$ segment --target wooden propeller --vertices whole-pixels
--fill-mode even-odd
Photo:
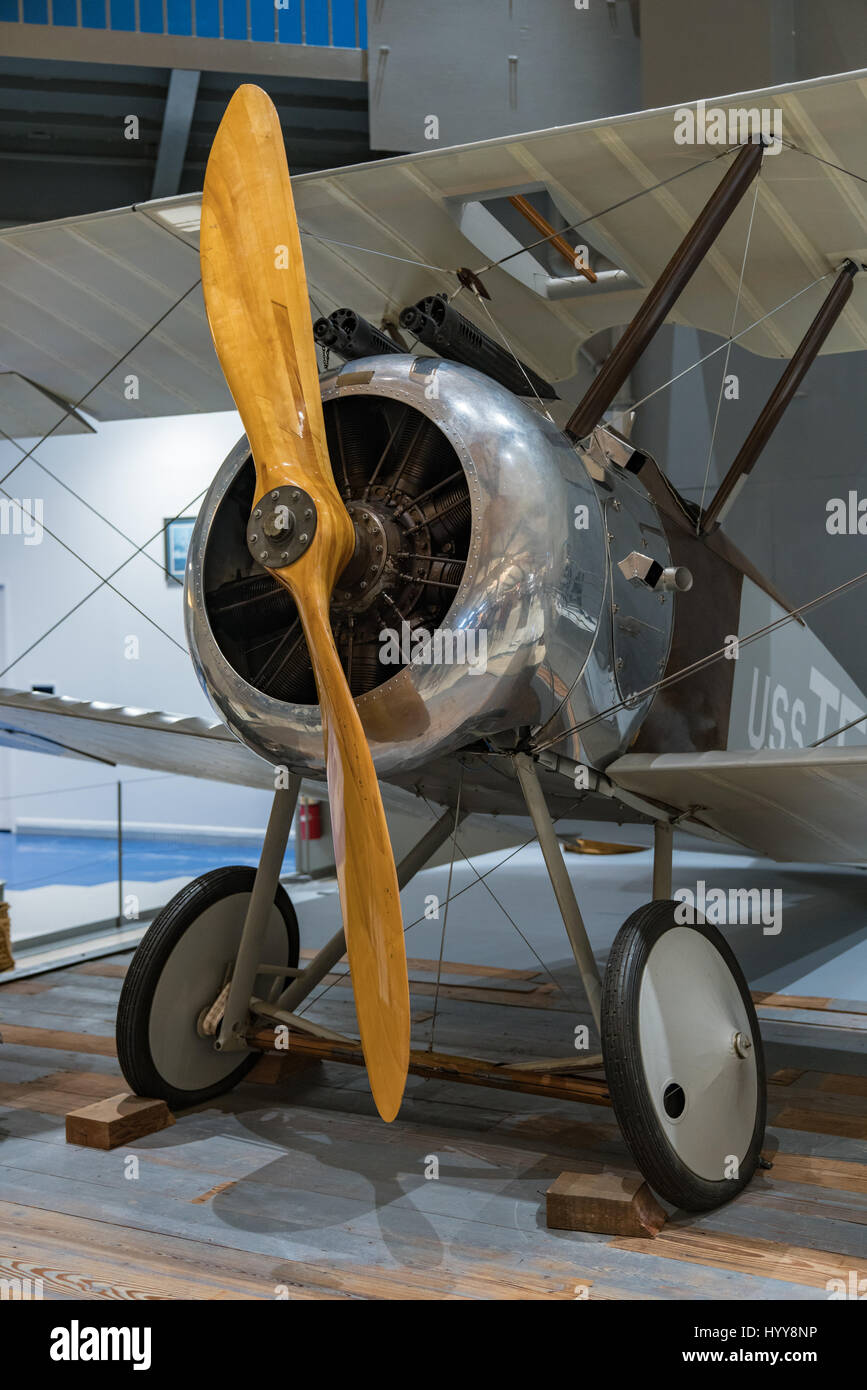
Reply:
[[[305,272],[280,122],[271,100],[260,88],[244,84],[233,95],[214,139],[205,176],[201,223],[201,269],[206,311],[218,357],[247,434],[256,470],[254,509],[278,487],[304,489],[315,507],[312,540],[293,563],[267,567],[294,598],[308,644],[321,710],[338,882],[361,1040],[375,1102],[383,1120],[393,1120],[401,1104],[409,1058],[409,993],[398,883],[381,798],[368,744],[336,650],[328,615],[333,585],[354,551],[354,528],[335,485],[327,448]]]

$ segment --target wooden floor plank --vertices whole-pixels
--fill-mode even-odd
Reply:
[[[3,1022],[0,1026],[0,1035],[5,1043],[19,1043],[30,1046],[111,1057],[116,1056],[115,1037],[87,1033],[67,1031]]]
[[[773,1162],[772,1174],[776,1180],[805,1184],[813,1184],[823,1188],[859,1193],[867,1196],[867,1165],[827,1157],[777,1152],[769,1156]]]
[[[59,1299],[275,1298],[278,1285],[293,1299],[574,1299],[576,1283],[588,1284],[591,1298],[825,1298],[827,1279],[867,1268],[867,1162],[860,1162],[867,1130],[867,1007],[849,1000],[778,994],[762,995],[763,1028],[774,1040],[769,1088],[771,1168],[719,1214],[671,1222],[654,1242],[548,1232],[538,1222],[545,1186],[562,1171],[626,1171],[633,1165],[613,1116],[588,1105],[411,1078],[398,1124],[384,1127],[376,1118],[364,1072],[326,1062],[270,1091],[250,1084],[178,1118],[175,1128],[104,1154],[63,1144],[63,1118],[68,1110],[122,1090],[115,1058],[114,1011],[129,955],[86,962],[1,991],[0,1074],[0,1274],[43,1277],[46,1297]],[[585,1004],[564,995],[535,967],[520,969],[444,961],[434,1049],[470,1053],[496,1064],[564,1056],[570,1045],[560,1014],[589,1018]],[[350,980],[335,970],[335,986],[311,1014],[336,1029],[355,1032]],[[438,962],[420,955],[409,960],[417,1013],[428,1014]],[[432,1153],[440,1158],[440,1181],[422,1181],[423,1160]],[[139,1181],[127,1182],[122,1165],[128,1149],[139,1161]],[[413,1037],[427,1041],[430,1029],[417,1017]]]
[[[84,1097],[90,1100],[106,1099],[117,1093],[117,1077],[100,1073],[68,1071],[51,1073],[32,1081],[0,1084],[0,1105],[26,1109],[39,1113],[61,1115],[85,1103]]]
[[[790,1129],[831,1135],[860,1140],[867,1140],[867,1114],[843,1114],[791,1106],[787,1106],[772,1118],[773,1127],[784,1127]]]
[[[829,1280],[844,1277],[853,1269],[858,1279],[867,1277],[867,1261],[828,1251],[821,1251],[711,1230],[694,1229],[669,1223],[652,1242],[653,1255],[700,1265],[752,1274],[813,1287],[825,1289]],[[617,1238],[611,1242],[616,1248],[637,1250],[649,1243],[632,1238]]]

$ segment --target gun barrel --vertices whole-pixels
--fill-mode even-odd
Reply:
[[[542,399],[558,399],[553,386],[454,309],[444,294],[429,296],[402,310],[399,321],[401,326],[409,330],[425,346],[432,348],[442,356],[479,370],[520,396],[536,395]]]

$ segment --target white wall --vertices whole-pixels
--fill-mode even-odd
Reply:
[[[6,656],[3,665],[16,661],[0,679],[0,686],[29,690],[33,684],[53,684],[57,693],[191,715],[213,715],[197,679],[184,643],[181,586],[168,584],[163,572],[142,553],[111,582],[169,635],[165,635],[105,586],[20,660],[14,660],[99,583],[97,577],[46,532],[40,544],[26,544],[23,535],[0,534],[0,582],[6,589]],[[163,521],[179,513],[193,515],[200,503],[189,504],[207,485],[242,431],[236,413],[98,424],[96,434],[49,439],[35,451],[40,461],[138,544],[159,532],[145,553],[163,564]],[[125,780],[125,818],[131,830],[137,822],[261,829],[267,820],[268,793],[148,773],[16,751],[8,754],[8,807],[0,825],[25,818],[114,821],[117,777]],[[28,459],[2,486],[17,499],[42,499],[45,525],[104,577],[135,549]],[[22,453],[2,440],[0,463],[4,474]],[[126,659],[128,638],[138,639],[139,659]]]

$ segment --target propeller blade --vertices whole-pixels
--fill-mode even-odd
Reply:
[[[210,153],[203,192],[200,248],[205,305],[216,351],[249,439],[256,471],[253,517],[262,517],[278,488],[307,493],[314,516],[302,512],[291,538],[300,555],[284,565],[271,547],[268,569],[294,598],[307,641],[320,703],[339,890],[361,1039],[374,1100],[383,1119],[394,1119],[402,1099],[409,1059],[409,992],[397,876],[372,757],[335,646],[328,614],[333,584],[354,552],[355,530],[336,487],[327,449],[306,278],[281,128],[276,110],[263,90],[247,84],[236,91],[221,122]]]

